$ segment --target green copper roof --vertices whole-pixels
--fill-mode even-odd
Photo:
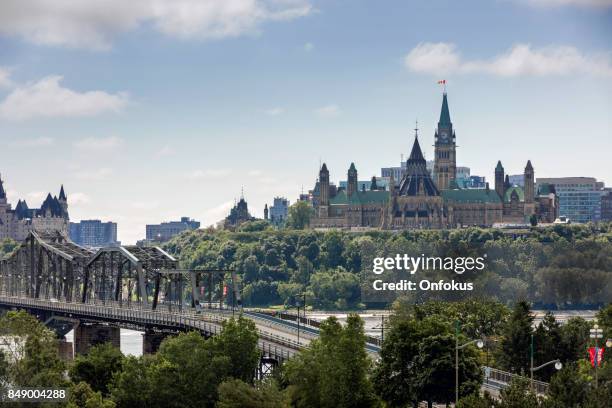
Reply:
[[[457,189],[453,190],[444,190],[440,192],[445,201],[468,203],[501,203],[500,198],[494,190],[480,189]]]
[[[347,195],[345,190],[342,190],[334,197],[330,199],[330,204],[334,204],[338,205],[343,204],[366,204],[387,203],[389,199],[389,191],[358,191],[354,193],[349,197]]]
[[[444,93],[439,123],[439,126],[444,126],[446,127],[451,126],[451,122],[446,93]]]
[[[495,169],[497,171],[502,171],[504,170],[502,165],[501,162],[502,161],[498,161],[497,165]]]
[[[510,202],[512,193],[515,190],[518,195],[519,199],[519,203],[520,202],[524,201],[524,191],[522,187],[518,186],[514,186],[507,189],[504,195],[504,201],[506,202]]]

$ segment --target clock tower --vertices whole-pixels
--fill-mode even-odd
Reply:
[[[434,179],[439,190],[445,190],[455,186],[456,170],[456,144],[455,135],[450,117],[446,92],[444,92],[440,117],[435,134],[435,148]]]

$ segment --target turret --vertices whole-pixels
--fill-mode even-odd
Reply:
[[[320,197],[319,204],[323,206],[329,205],[329,189],[330,185],[329,178],[329,172],[325,163],[323,163],[319,173]]]
[[[529,159],[524,170],[524,197],[525,203],[533,203],[535,194],[534,170]]]
[[[495,190],[502,200],[505,192],[504,183],[504,169],[500,161],[499,160],[495,169]]]
[[[348,171],[347,178],[347,195],[350,196],[357,192],[358,188],[358,179],[357,170],[353,162],[351,165]]]
[[[5,204],[7,203],[7,199],[5,191],[3,187],[3,182],[0,174],[0,204]]]
[[[267,220],[269,219],[269,212],[267,204],[265,204],[264,211],[264,220],[268,221]]]
[[[371,191],[375,191],[379,189],[378,188],[376,178],[374,175],[371,180],[371,184],[370,189]]]

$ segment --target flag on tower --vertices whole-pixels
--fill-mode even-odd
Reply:
[[[446,80],[445,79],[443,80],[438,80],[438,82],[436,83],[441,84],[446,84]]]

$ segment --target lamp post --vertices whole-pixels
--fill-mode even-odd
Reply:
[[[475,339],[461,345],[459,345],[459,321],[456,321],[455,352],[455,404],[457,404],[459,399],[459,350],[463,349],[468,346],[475,343],[478,348],[482,349],[484,345],[483,339]]]
[[[598,324],[594,324],[593,329],[590,329],[590,338],[594,338],[595,340],[594,366],[595,370],[595,388],[598,388],[598,374],[599,358],[599,354],[598,339],[603,337],[603,330],[599,328]]]
[[[534,390],[534,386],[533,388],[534,383],[533,376],[533,372],[537,371],[549,365],[554,364],[556,364],[554,366],[556,370],[561,370],[563,366],[560,360],[559,359],[555,359],[534,368],[533,365],[533,360],[530,368],[531,374],[531,389],[532,393]]]

